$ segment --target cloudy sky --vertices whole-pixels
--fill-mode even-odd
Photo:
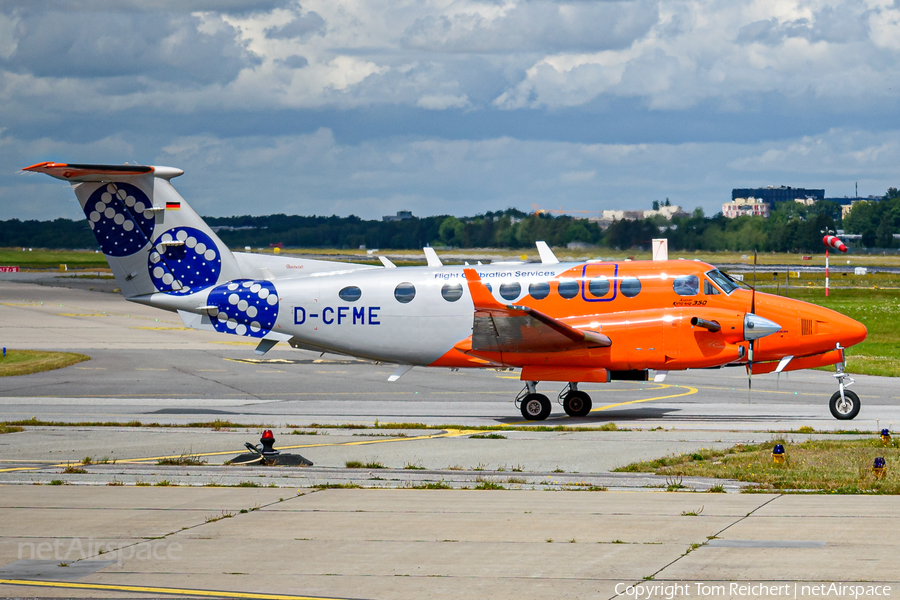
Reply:
[[[201,214],[356,214],[368,219],[408,208],[419,214],[469,215],[513,206],[528,211],[535,205],[572,211],[649,207],[654,198],[718,213],[733,187],[772,185],[825,188],[827,196],[851,195],[858,180],[860,195],[879,194],[900,183],[900,1],[691,0],[550,1],[388,0],[0,0],[0,218],[83,218],[66,183],[17,171],[39,161],[163,164],[187,171],[173,183]]]

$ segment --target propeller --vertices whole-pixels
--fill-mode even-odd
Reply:
[[[752,402],[751,394],[752,392],[752,372],[754,348],[754,339],[750,338],[748,342],[748,362],[746,366],[748,377],[748,403]],[[753,264],[753,284],[751,287],[751,304],[750,313],[755,315],[756,276],[757,272],[758,255],[756,249],[754,249]]]

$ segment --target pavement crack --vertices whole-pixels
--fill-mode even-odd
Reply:
[[[632,585],[638,585],[644,581],[653,580],[666,569],[673,565],[690,554],[694,550],[708,543],[709,539],[716,538],[727,530],[753,515],[754,513],[783,496],[784,495],[780,494],[764,502],[746,514],[723,528],[699,544],[695,545],[691,544],[686,552],[680,555],[676,558],[660,568],[649,576],[645,577],[642,582],[636,582]],[[614,600],[624,594],[616,594],[608,600]]]
[[[195,372],[186,370],[177,365],[173,365],[174,370],[175,370],[189,376],[195,377],[207,382],[220,385],[234,391],[261,401],[266,401],[262,398],[255,394],[218,380],[203,376]]]

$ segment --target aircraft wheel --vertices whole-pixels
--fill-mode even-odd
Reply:
[[[544,420],[550,415],[552,408],[550,400],[545,395],[536,393],[526,395],[522,400],[520,404],[523,417],[527,420]]]
[[[563,407],[567,415],[571,417],[584,417],[590,413],[592,406],[591,398],[587,393],[579,391],[574,391],[567,394],[563,401]]]
[[[842,401],[840,392],[835,392],[832,396],[829,402],[829,407],[832,414],[836,419],[843,420],[850,420],[856,417],[859,412],[861,404],[858,395],[851,391],[845,389],[844,394],[844,401]]]

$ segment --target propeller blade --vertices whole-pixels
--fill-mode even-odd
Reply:
[[[758,256],[756,250],[754,250],[753,277],[753,284],[751,300],[751,310],[750,312],[755,314],[755,300],[756,288],[757,280],[756,282],[757,266],[757,262]]]
[[[753,362],[754,340],[750,339],[748,343],[748,361],[747,365],[748,383],[748,403],[752,403],[752,370]]]

